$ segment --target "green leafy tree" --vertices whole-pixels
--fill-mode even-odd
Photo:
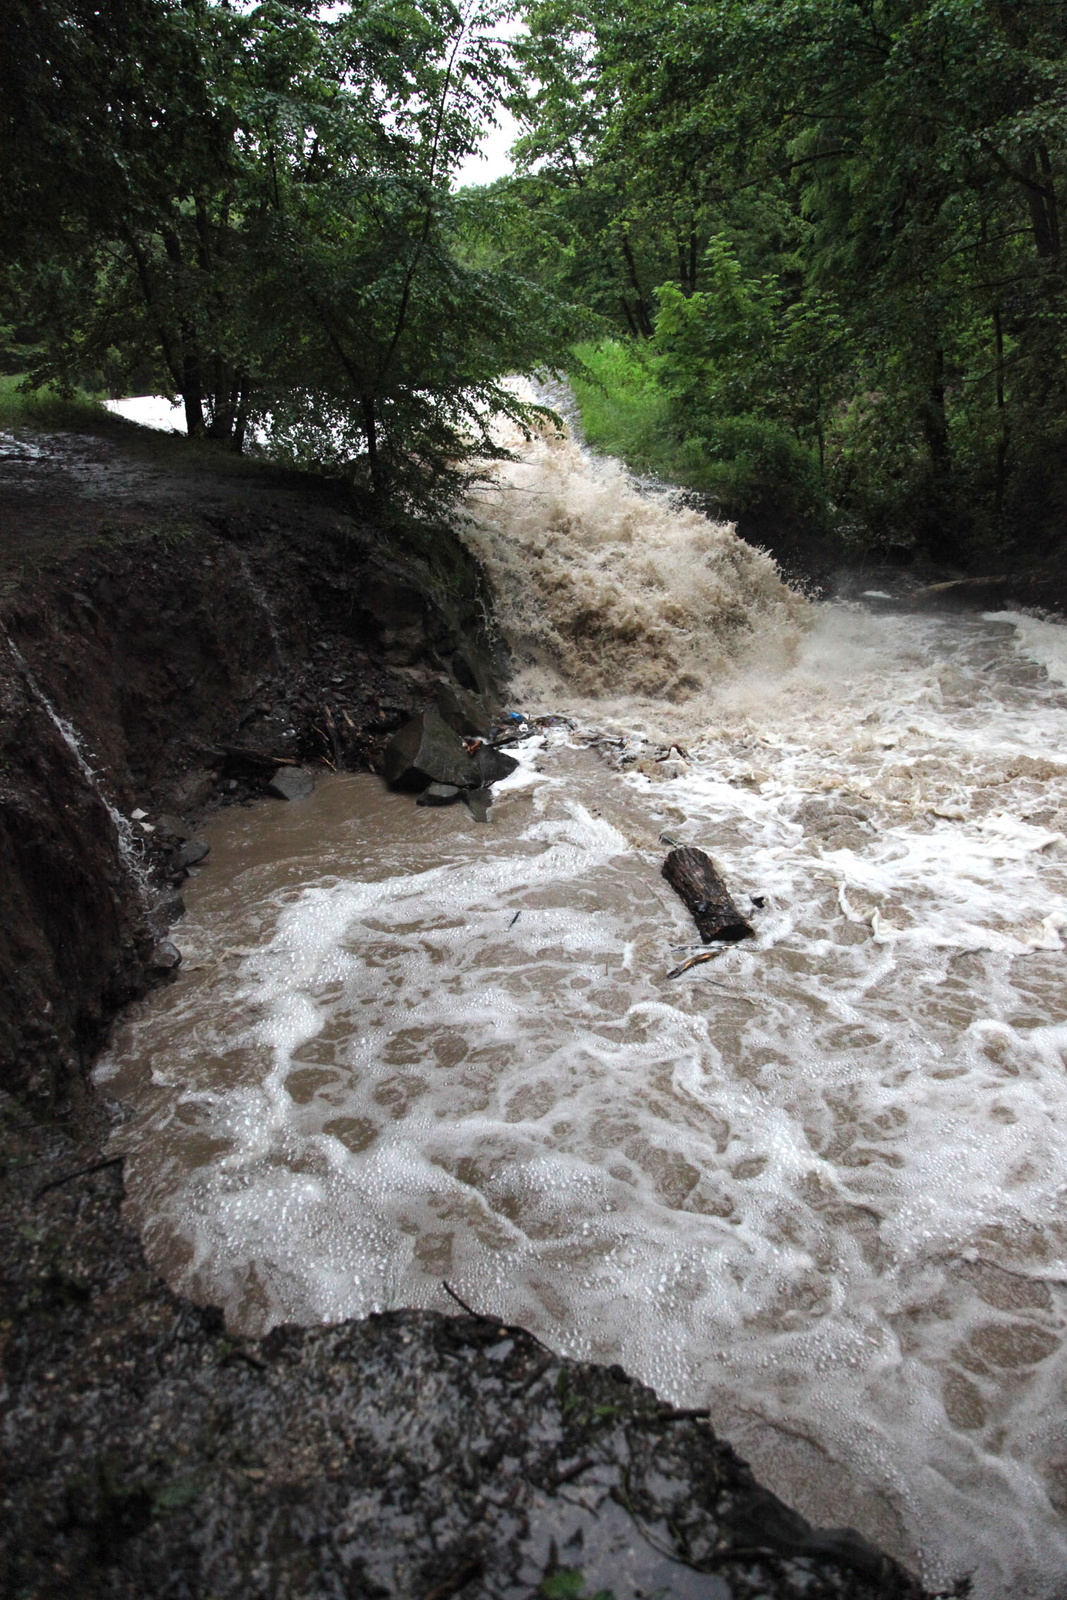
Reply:
[[[502,373],[561,362],[580,319],[534,281],[464,261],[464,241],[495,226],[491,206],[451,192],[451,173],[473,145],[515,73],[493,29],[499,12],[474,0],[461,9],[447,0],[364,0],[324,15],[317,4],[271,0],[244,12],[210,0],[137,0],[125,32],[126,7],[51,4],[44,31],[33,31],[28,3],[10,30],[16,97],[30,121],[14,114],[4,129],[4,165],[19,176],[5,207],[15,224],[6,254],[8,292],[45,346],[33,379],[65,383],[92,369],[121,382],[146,370],[184,405],[188,431],[242,447],[253,423],[289,456],[344,472],[380,497],[438,504],[456,490],[464,462],[495,451],[491,419],[503,412],[527,426],[539,415],[500,381]]]
[[[586,0],[564,20],[554,0],[531,4],[530,85],[520,109],[530,125],[523,148],[538,165],[538,205],[552,205],[571,228],[555,269],[580,288],[580,268],[596,280],[603,309],[624,278],[611,240],[638,240],[643,326],[629,309],[618,322],[662,347],[661,380],[695,416],[775,418],[818,456],[820,474],[841,523],[864,525],[873,542],[918,544],[936,556],[980,558],[1029,539],[1030,555],[1053,548],[1066,494],[1063,463],[1067,369],[1062,212],[1067,146],[1067,12],[1042,0],[696,0],[682,8],[661,0]],[[591,193],[601,201],[583,233],[578,221]],[[731,291],[722,253],[727,244],[738,275]]]

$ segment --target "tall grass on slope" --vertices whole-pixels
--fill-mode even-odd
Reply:
[[[66,397],[51,389],[26,390],[21,387],[25,381],[23,375],[2,375],[0,379],[0,428],[35,427],[75,428],[94,426],[109,419],[110,414],[101,401],[80,390]]]

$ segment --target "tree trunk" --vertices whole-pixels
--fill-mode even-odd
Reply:
[[[722,879],[708,856],[698,848],[685,846],[671,851],[663,864],[662,875],[680,896],[694,917],[702,940],[708,942],[715,940],[734,942],[753,936],[755,931],[735,905]]]
[[[636,302],[634,309],[634,316],[643,337],[651,338],[653,330],[637,271],[635,259],[628,238],[624,235],[622,239],[622,250],[631,284],[635,292]]]
[[[367,443],[368,461],[372,489],[376,497],[382,496],[384,485],[378,449],[377,424],[374,399],[370,396],[363,396],[361,402],[364,424],[364,430]]]
[[[247,374],[239,374],[233,433],[231,443],[233,451],[242,455],[246,436],[251,387]]]
[[[1025,196],[1030,214],[1036,252],[1040,259],[1051,259],[1060,255],[1060,242],[1057,204],[1048,151],[1042,146],[1038,154],[1027,152],[1022,161],[1025,174]]]
[[[995,338],[996,362],[996,401],[999,424],[999,433],[996,456],[994,507],[995,526],[999,529],[1002,517],[1006,481],[1010,431],[1007,418],[1004,379],[1004,343],[1000,306],[994,306],[992,316]]]
[[[926,400],[921,410],[922,427],[928,450],[934,479],[939,482],[947,477],[949,468],[948,424],[947,419],[944,374],[944,349],[939,345],[933,353],[932,374]]]
[[[187,432],[190,437],[204,438],[206,432],[198,357],[194,346],[190,348],[183,331],[182,378],[181,393],[185,414]]]

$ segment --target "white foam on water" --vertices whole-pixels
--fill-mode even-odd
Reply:
[[[1041,619],[1020,612],[1005,611],[986,613],[986,620],[1010,623],[1016,629],[1016,647],[1020,653],[1044,667],[1051,679],[1060,684],[1067,685],[1067,638],[1062,624]]]
[[[324,783],[308,806],[220,822],[184,928],[185,966],[178,982],[131,1013],[101,1071],[138,1114],[124,1129],[130,1203],[151,1255],[175,1282],[253,1332],[285,1319],[330,1320],[400,1303],[448,1308],[442,1278],[472,1304],[530,1326],[556,1348],[624,1366],[678,1404],[706,1405],[765,1480],[817,1522],[855,1524],[940,1585],[971,1572],[978,1600],[1062,1595],[1067,1553],[1067,1003],[1067,696],[1017,646],[1016,620],[888,616],[853,605],[823,607],[806,635],[757,562],[756,607],[769,665],[681,626],[664,684],[691,670],[705,685],[675,706],[653,698],[645,663],[661,620],[645,610],[597,682],[558,624],[583,585],[614,616],[603,590],[631,581],[593,539],[583,510],[564,529],[574,567],[561,609],[508,613],[516,656],[528,649],[527,710],[572,710],[580,724],[530,741],[483,829],[462,809],[421,813],[368,777]],[[673,982],[665,975],[696,931],[660,876],[660,830],[710,850],[758,933]],[[654,532],[653,555],[691,532]],[[499,588],[532,557],[493,568]]]

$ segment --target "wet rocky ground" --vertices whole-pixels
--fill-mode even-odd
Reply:
[[[498,668],[476,568],[448,530],[376,530],[336,488],[113,424],[79,435],[28,433],[0,438],[0,1445],[0,1590],[4,1595],[302,1600],[324,1597],[542,1596],[547,1600],[665,1597],[918,1597],[914,1580],[852,1534],[817,1533],[760,1487],[703,1416],[675,1413],[620,1371],[567,1362],[480,1306],[451,1317],[402,1310],[339,1327],[277,1330],[257,1344],[228,1335],[217,1312],[180,1299],[146,1268],[137,1239],[121,1222],[122,1167],[102,1153],[113,1114],[88,1088],[88,1071],[117,1007],[160,977],[152,956],[175,908],[176,848],[211,806],[260,802],[275,760],[373,767],[392,732],[446,683],[485,691]]]

